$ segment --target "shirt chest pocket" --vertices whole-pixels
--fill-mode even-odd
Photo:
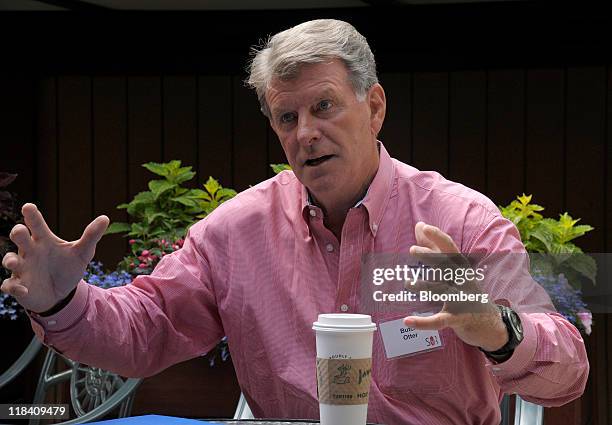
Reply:
[[[458,363],[457,358],[457,338],[451,329],[445,329],[439,332],[444,346],[431,351],[416,353],[407,357],[395,358],[387,360],[382,339],[379,334],[374,340],[373,354],[376,359],[375,364],[376,381],[381,391],[385,394],[401,400],[409,399],[411,394],[428,395],[440,394],[452,390],[456,384]]]

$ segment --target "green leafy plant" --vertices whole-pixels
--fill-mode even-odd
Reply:
[[[275,174],[279,174],[281,172],[285,170],[291,170],[291,168],[288,164],[282,163],[278,163],[280,164],[270,164],[270,166],[274,172]]]
[[[198,203],[200,208],[204,211],[196,217],[203,218],[215,209],[222,203],[232,198],[236,195],[236,191],[232,189],[222,187],[216,179],[209,177],[208,181],[204,185],[204,191],[200,190],[195,191],[198,197]]]
[[[572,241],[595,228],[588,225],[577,225],[579,219],[574,219],[566,212],[560,215],[558,220],[543,217],[540,213],[545,207],[531,203],[532,196],[523,194],[506,206],[500,208],[502,215],[510,220],[517,226],[526,249],[530,253],[531,275],[548,293],[557,311],[585,334],[590,335],[593,318],[582,298],[581,285],[586,280],[595,283],[597,267],[593,258],[586,254]]]
[[[192,179],[197,174],[190,169],[193,167],[181,167],[181,161],[174,160],[167,163],[147,163],[142,166],[163,178],[149,181],[148,186],[149,190],[137,194],[131,202],[119,205],[118,209],[126,209],[131,218],[131,224],[118,222],[111,224],[105,234],[123,233],[142,244],[155,239],[178,240],[186,234],[187,229],[199,219],[205,217],[221,203],[235,196],[236,192],[230,189],[223,188],[216,180],[210,177],[202,189],[189,189],[181,185]]]
[[[155,239],[144,241],[137,239],[130,239],[129,241],[131,252],[122,259],[118,266],[118,270],[126,271],[133,275],[146,275],[151,274],[154,268],[164,256],[182,248],[184,241],[182,238],[174,241],[163,239]]]
[[[542,254],[532,256],[532,270],[545,275],[554,275],[563,274],[574,288],[581,288],[581,282],[587,279],[595,283],[596,272],[597,268],[594,259],[584,254],[582,250],[572,242],[577,238],[594,229],[591,225],[577,225],[580,219],[574,219],[566,212],[560,215],[558,220],[543,217],[540,213],[545,207],[531,203],[532,196],[523,194],[506,206],[500,208],[502,215],[513,222],[519,230],[524,246],[528,252]]]

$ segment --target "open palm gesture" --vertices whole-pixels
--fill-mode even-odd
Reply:
[[[2,265],[12,272],[12,276],[4,281],[0,288],[4,292],[13,296],[26,309],[35,312],[43,312],[50,309],[66,297],[76,286],[82,278],[88,264],[93,258],[96,246],[110,222],[106,216],[99,216],[86,227],[80,239],[70,242],[62,240],[50,230],[41,213],[34,204],[27,203],[22,208],[25,225],[17,224],[11,231],[10,238],[18,248],[18,253],[8,252],[2,260]]]

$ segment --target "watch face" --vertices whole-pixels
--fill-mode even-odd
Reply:
[[[513,311],[511,311],[509,315],[509,316],[512,326],[515,330],[516,336],[520,339],[518,340],[522,340],[523,336],[523,331],[522,324],[519,317],[517,313]]]

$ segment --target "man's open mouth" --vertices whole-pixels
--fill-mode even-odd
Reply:
[[[329,159],[333,157],[333,155],[326,155],[312,159],[308,159],[305,163],[306,166],[317,166],[321,164]]]

